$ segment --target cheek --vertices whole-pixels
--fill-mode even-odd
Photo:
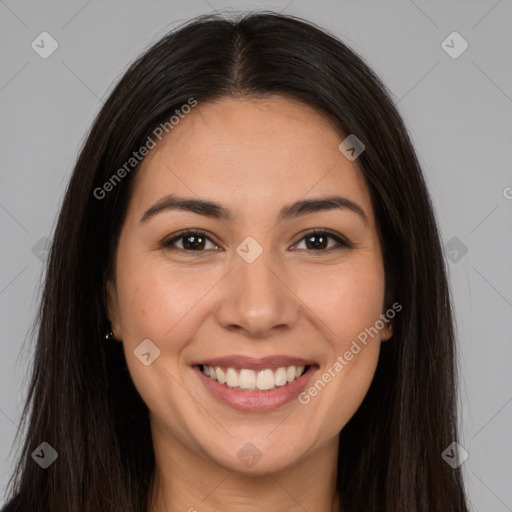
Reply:
[[[187,271],[178,271],[165,262],[156,262],[150,258],[134,255],[129,255],[120,260],[117,272],[119,300],[122,322],[124,352],[131,377],[137,390],[152,413],[158,418],[166,418],[166,424],[170,421],[168,417],[169,411],[173,411],[172,423],[185,432],[186,420],[183,416],[184,404],[192,399],[180,383],[183,379],[181,357],[192,339],[201,320],[199,316],[201,300],[218,279],[213,278],[203,273]],[[142,342],[148,339],[158,348],[158,356],[150,365],[145,365],[136,355]],[[202,274],[202,278],[198,279],[198,274]]]
[[[126,257],[119,266],[118,279],[119,298],[123,327],[127,332],[126,338],[130,343],[140,339],[149,338],[167,345],[172,339],[174,343],[183,337],[175,334],[183,329],[184,319],[188,320],[191,313],[220,278],[215,271],[204,272],[197,268],[178,268],[168,262],[142,256]]]
[[[312,414],[312,425],[319,429],[323,429],[331,435],[336,435],[351,418],[362,402],[373,379],[380,351],[380,333],[374,328],[383,311],[384,287],[383,271],[377,259],[361,260],[324,276],[316,275],[316,279],[307,281],[311,284],[314,280],[315,287],[304,287],[302,293],[306,300],[321,321],[317,324],[322,331],[329,347],[321,368],[302,397],[301,402]]]
[[[337,353],[346,350],[346,346],[362,332],[367,328],[374,326],[383,311],[384,291],[384,275],[378,261],[363,261],[337,268],[336,271],[308,278],[303,283],[301,287],[300,296],[304,301],[317,315],[322,321],[324,334]]]

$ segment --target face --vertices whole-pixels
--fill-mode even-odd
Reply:
[[[275,96],[256,100],[227,99],[196,105],[144,160],[137,173],[117,249],[115,276],[109,284],[109,314],[116,339],[122,340],[129,370],[135,385],[149,409],[154,438],[174,447],[177,453],[234,471],[256,474],[291,467],[337,441],[338,434],[359,407],[373,379],[381,341],[390,337],[389,323],[381,320],[386,310],[384,302],[385,281],[381,251],[369,191],[356,161],[349,161],[337,147],[345,137],[319,112],[294,100]]]

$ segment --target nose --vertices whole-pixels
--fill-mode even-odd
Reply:
[[[253,263],[248,263],[238,256],[234,257],[234,266],[223,286],[216,313],[218,323],[225,329],[240,331],[251,337],[264,339],[274,335],[277,330],[291,328],[298,321],[300,310],[300,301],[287,281],[285,273],[281,265],[273,259],[269,251],[264,251]]]

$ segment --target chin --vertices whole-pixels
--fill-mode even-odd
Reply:
[[[303,454],[296,451],[300,448],[305,448],[302,442],[293,443],[287,442],[286,447],[282,441],[276,439],[274,443],[266,441],[262,442],[246,440],[238,442],[234,441],[228,445],[217,446],[211,450],[205,450],[211,461],[229,471],[247,475],[248,476],[260,476],[269,473],[275,473],[284,470],[297,464]],[[221,452],[218,448],[222,448]]]

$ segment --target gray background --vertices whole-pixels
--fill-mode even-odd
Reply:
[[[434,202],[446,251],[457,316],[461,374],[460,394],[463,424],[461,443],[470,456],[462,465],[474,510],[489,512],[512,511],[512,343],[512,187],[512,2],[507,0],[455,1],[324,1],[288,0],[271,3],[230,2],[225,0],[163,1],[87,1],[47,2],[0,0],[1,67],[0,86],[1,131],[0,204],[1,253],[0,284],[1,357],[0,420],[0,503],[11,470],[14,453],[13,441],[27,384],[26,377],[32,351],[29,333],[40,291],[45,238],[51,236],[56,215],[81,142],[101,104],[130,62],[144,49],[176,25],[193,16],[214,11],[271,9],[303,17],[331,31],[363,56],[391,90],[413,138]],[[42,31],[48,31],[60,46],[51,56],[44,60],[30,46]],[[453,31],[458,31],[470,46],[455,60],[446,53],[440,43]]]

